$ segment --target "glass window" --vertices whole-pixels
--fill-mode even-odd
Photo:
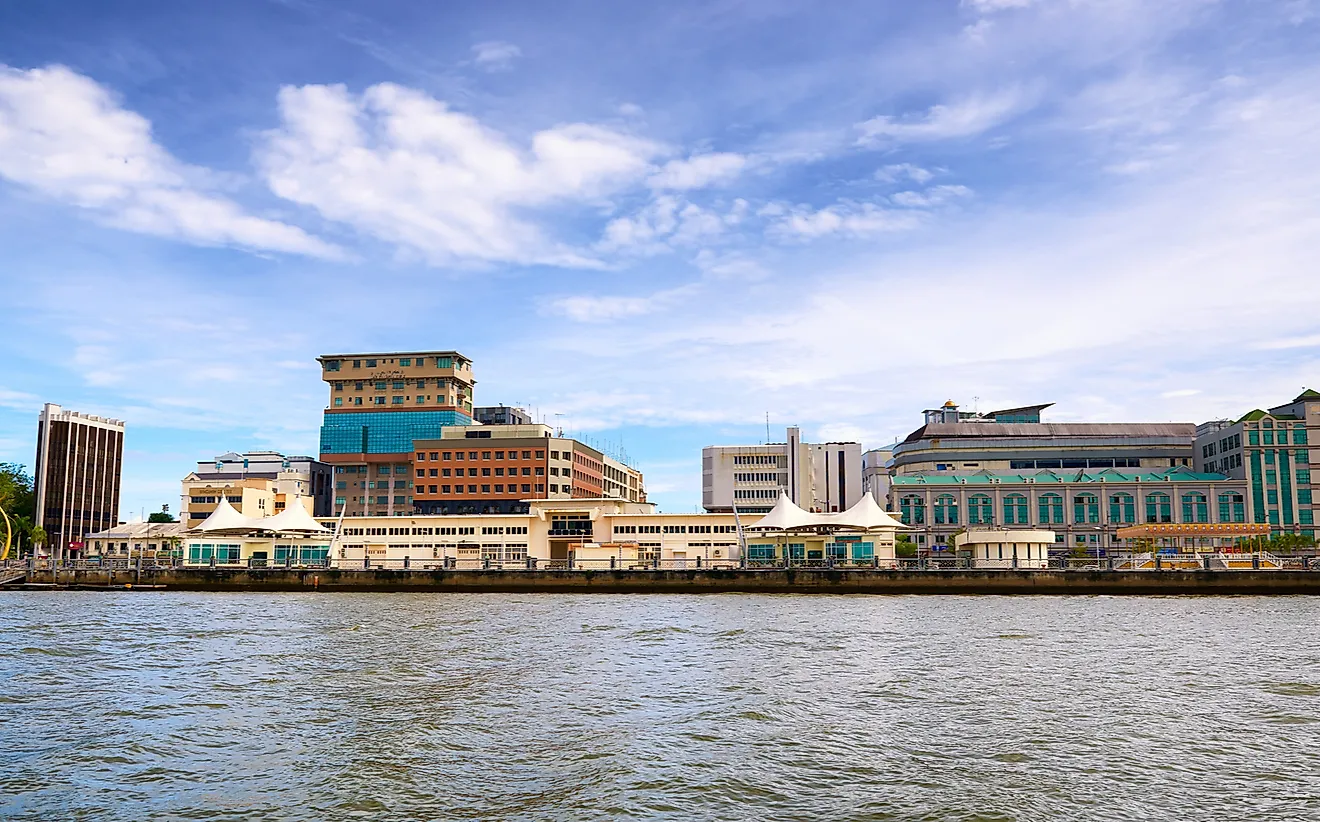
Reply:
[[[1264,463],[1267,465],[1275,465],[1275,452],[1272,450],[1266,450],[1264,453]]]
[[[1307,434],[1307,430],[1300,426],[1293,429],[1293,445],[1304,445],[1308,444]]]
[[[1242,494],[1230,492],[1219,494],[1219,519],[1224,522],[1245,522],[1245,500]]]
[[[1146,523],[1172,523],[1171,501],[1169,495],[1161,493],[1147,495],[1145,499],[1146,513]]]
[[[376,367],[377,363],[377,359],[365,359],[365,367],[371,368]]]
[[[1062,524],[1064,520],[1063,507],[1063,497],[1057,494],[1043,494],[1038,500],[1039,516],[1041,524],[1052,523]]]
[[[1121,493],[1110,496],[1110,523],[1135,523],[1135,499],[1131,494]]]
[[[1311,482],[1311,473],[1309,469],[1298,469],[1296,472],[1296,481],[1298,485],[1309,485]]]
[[[1260,443],[1259,431],[1251,430],[1248,433],[1248,445],[1259,445]]]
[[[1004,524],[1029,524],[1028,509],[1028,501],[1025,495],[1011,494],[1004,498]]]
[[[955,525],[959,523],[957,499],[953,496],[945,494],[936,498],[934,508],[935,524],[944,524]]]
[[[968,501],[969,507],[969,515],[968,520],[969,524],[993,524],[993,501],[988,495],[978,494],[970,497]]]
[[[1182,495],[1182,517],[1184,523],[1209,523],[1208,502],[1204,494],[1194,492]]]
[[[411,358],[399,358],[399,366],[411,366]]]
[[[1099,498],[1092,494],[1080,494],[1074,497],[1074,523],[1100,523],[1100,505]]]
[[[1263,431],[1262,434],[1263,444],[1268,445],[1274,445],[1274,431]]]
[[[910,525],[919,525],[925,523],[925,503],[923,497],[916,495],[908,495],[900,498],[900,512],[904,522]]]

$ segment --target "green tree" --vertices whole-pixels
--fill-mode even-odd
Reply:
[[[901,558],[911,558],[917,556],[917,548],[910,538],[907,534],[898,534],[895,539],[895,556]]]
[[[148,518],[148,523],[172,523],[176,521],[169,511],[169,504],[163,505],[159,512],[153,512]]]
[[[26,472],[24,466],[13,463],[1,463],[0,468],[0,505],[12,516],[35,518],[33,480]]]

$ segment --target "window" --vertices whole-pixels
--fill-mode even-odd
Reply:
[[[1263,444],[1268,445],[1274,445],[1274,431],[1263,431],[1262,434]]]
[[[1300,426],[1293,429],[1293,445],[1304,445],[1308,444],[1307,435],[1307,430]]]
[[[1248,445],[1259,445],[1260,443],[1259,431],[1253,430],[1248,431]]]
[[[775,558],[775,544],[749,544],[747,548],[749,561],[756,562],[772,562]]]
[[[1028,509],[1028,502],[1026,496],[1019,494],[1011,494],[1004,498],[1004,524],[1029,524]]]
[[[432,468],[428,470],[428,477],[438,477],[438,469]]]
[[[1266,499],[1267,503],[1272,504],[1278,504],[1278,491],[1271,489],[1266,492]]]
[[[1146,523],[1172,523],[1171,502],[1169,495],[1161,493],[1147,494],[1145,501]]]
[[[426,461],[426,454],[422,452],[415,453],[417,461]]]
[[[1074,522],[1080,524],[1085,523],[1096,524],[1100,522],[1100,504],[1097,496],[1087,493],[1074,496]]]
[[[1043,524],[1052,523],[1062,524],[1064,520],[1063,506],[1063,497],[1057,494],[1047,493],[1038,498],[1039,521]]]
[[[326,370],[331,371],[339,371],[341,366],[340,361],[336,360],[327,360],[325,364]]]
[[[1209,522],[1207,498],[1204,494],[1197,492],[1182,495],[1182,522],[1187,523],[1205,523]]]
[[[499,460],[504,460],[504,451],[495,451],[494,454],[494,459]]]
[[[1299,505],[1313,505],[1313,491],[1309,488],[1297,490],[1297,497]]]
[[[1218,498],[1219,512],[1219,519],[1223,522],[1245,522],[1245,503],[1243,494],[1229,492],[1220,494]]]
[[[1309,485],[1311,482],[1311,475],[1309,469],[1298,469],[1296,472],[1296,481],[1298,485]]]
[[[335,407],[342,407],[343,403],[343,397],[335,397],[333,403]]]
[[[440,486],[441,488],[441,493],[447,494],[451,493],[451,485],[445,484]]]
[[[494,493],[500,494],[504,493],[504,484],[495,484],[494,489]]]
[[[386,382],[380,381],[381,382],[376,382],[374,386],[376,390],[386,390],[387,384]]]
[[[901,498],[900,503],[901,515],[904,522],[909,525],[919,525],[925,523],[925,503],[922,497],[915,495],[909,495]]]
[[[372,368],[377,367],[377,359],[365,359],[365,367]]]
[[[987,495],[980,494],[971,496],[968,501],[969,507],[968,523],[985,525],[993,523],[993,503],[991,498]]]
[[[411,358],[399,358],[399,366],[411,366]]]
[[[947,524],[954,525],[958,524],[958,502],[954,496],[945,494],[936,497],[934,508],[935,524]]]

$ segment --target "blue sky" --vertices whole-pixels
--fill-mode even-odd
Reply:
[[[884,445],[918,425],[920,410],[949,398],[987,408],[1052,400],[1051,420],[1207,420],[1286,400],[1320,380],[1320,3],[1306,0],[931,0],[927,2],[417,3],[234,0],[228,3],[0,3],[0,279],[6,307],[0,345],[0,459],[31,463],[40,402],[128,419],[124,514],[177,502],[178,481],[198,459],[244,447],[314,453],[324,394],[314,356],[349,350],[458,349],[475,360],[478,403],[521,403],[599,443],[623,446],[667,511],[699,504],[701,445],[758,441],[798,423],[808,436]]]

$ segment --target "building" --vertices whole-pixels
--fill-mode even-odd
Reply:
[[[181,547],[189,526],[184,522],[160,523],[139,521],[130,523],[120,523],[105,530],[85,535],[85,556],[133,560],[139,558],[166,563],[182,556]]]
[[[793,503],[811,511],[838,512],[853,507],[862,495],[862,464],[860,443],[838,442],[815,444],[802,442],[799,428],[787,428],[786,442],[755,445],[704,447],[702,454],[703,482],[703,506],[707,512],[733,512],[735,504],[740,513],[766,513],[775,505],[781,493],[786,494]]]
[[[524,409],[500,405],[498,406],[488,406],[475,408],[473,416],[475,421],[485,425],[533,425],[533,419]]]
[[[892,566],[895,524],[868,498],[866,507],[835,514],[811,514],[788,504],[791,521],[756,530],[762,517],[704,513],[657,513],[652,504],[613,499],[575,499],[532,500],[525,514],[414,515],[407,517],[350,517],[309,522],[296,517],[297,511],[267,518],[246,518],[225,504],[186,536],[182,550],[185,566],[329,565],[347,569],[536,568],[709,568],[782,563],[815,565]],[[743,543],[756,558],[744,557]]]
[[[1265,410],[1255,409],[1236,421],[1215,421],[1198,426],[1194,452],[1197,470],[1217,472],[1248,483],[1247,495],[1250,521],[1269,524],[1274,533],[1294,533],[1315,538],[1316,513],[1319,509],[1311,480],[1311,464],[1320,457],[1320,392],[1307,389],[1290,402]]]
[[[954,535],[952,544],[959,553],[965,552],[971,568],[1012,569],[1048,569],[1049,552],[1056,546],[1056,536],[1052,531],[1019,529],[1011,530],[975,529]]]
[[[973,473],[932,472],[893,476],[889,505],[912,530],[912,540],[920,548],[943,551],[950,543],[950,538],[959,531],[997,528],[1053,530],[1059,549],[1092,552],[1122,546],[1116,535],[1118,528],[1139,523],[1242,523],[1248,521],[1247,482],[1216,473],[1199,473],[1180,465],[1155,472],[1123,472],[1116,469],[1003,473],[984,471]]]
[[[472,424],[474,382],[471,361],[454,350],[365,354],[339,354],[317,357],[331,396],[324,412],[320,438],[320,461],[334,465],[336,499],[344,500],[351,515],[405,515],[413,512],[413,441],[438,439],[446,426]]]
[[[220,496],[224,495],[241,511],[267,510],[271,514],[280,512],[289,500],[296,498],[315,516],[331,516],[336,512],[332,505],[333,467],[308,456],[289,456],[273,451],[251,451],[244,453],[231,452],[217,456],[212,460],[198,462],[196,469],[182,480],[180,520],[192,524],[202,521],[214,510]]]
[[[1183,466],[1192,467],[1196,427],[1189,423],[1041,423],[1041,411],[1051,404],[1034,405],[981,414],[962,411],[950,400],[942,408],[924,411],[925,423],[894,447],[890,467],[894,475],[929,473],[972,474],[979,472],[1030,472],[1038,470],[1132,470],[1145,472]]]
[[[863,493],[870,493],[877,503],[884,505],[888,501],[891,473],[889,464],[893,456],[893,445],[885,448],[868,450],[862,454],[862,487]]]
[[[643,473],[575,439],[556,436],[548,425],[492,425],[453,426],[445,428],[440,438],[414,441],[413,461],[414,509],[424,514],[528,513],[530,499],[616,499],[643,504],[646,500]]]
[[[45,531],[47,548],[56,559],[80,555],[87,534],[103,530],[118,522],[120,490],[125,425],[123,421],[63,410],[59,405],[47,403],[39,415],[34,483],[36,520]]]

